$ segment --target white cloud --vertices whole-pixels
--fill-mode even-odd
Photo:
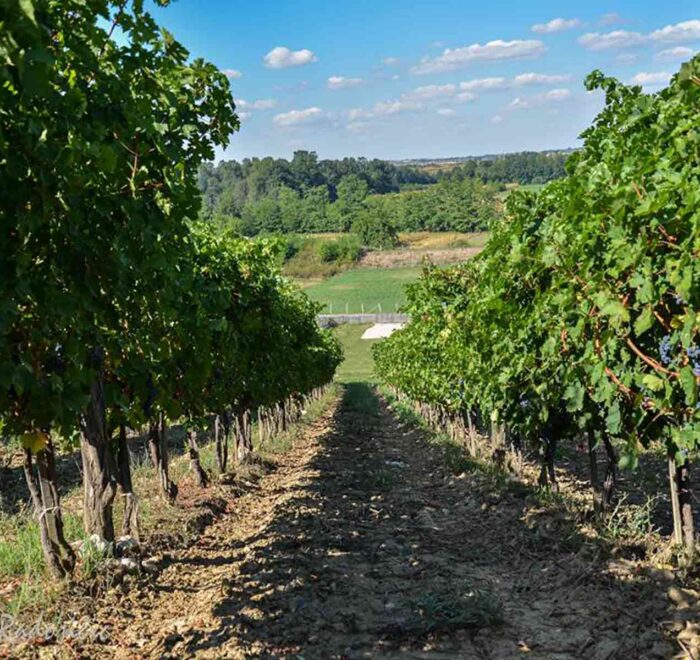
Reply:
[[[476,99],[477,95],[469,91],[461,91],[463,85],[448,84],[443,85],[431,85],[420,87],[402,95],[401,99],[405,102],[420,103],[431,101],[439,102],[444,101],[468,102]]]
[[[578,18],[573,19],[555,18],[546,23],[536,24],[531,27],[531,30],[536,33],[543,34],[547,34],[559,32],[570,29],[581,27],[582,23]]]
[[[455,97],[457,101],[462,102],[469,102],[475,100],[478,96],[470,92],[461,92]]]
[[[466,67],[474,61],[487,61],[538,57],[546,51],[544,44],[538,40],[517,40],[511,41],[495,40],[482,45],[478,43],[454,49],[447,49],[440,55],[434,58],[426,57],[410,71],[415,74],[427,74],[458,70]]]
[[[671,73],[665,72],[639,72],[630,80],[631,84],[638,85],[645,87],[653,87],[664,86],[668,84],[672,75]]]
[[[239,120],[243,122],[248,120],[252,115],[252,113],[248,112],[238,112],[237,115],[239,119]]]
[[[273,119],[274,124],[281,127],[287,127],[316,122],[325,117],[324,111],[317,107],[312,107],[302,110],[292,110],[288,112],[275,115]]]
[[[450,116],[455,114],[455,110],[450,108],[442,108],[437,110],[437,114],[443,116]]]
[[[422,104],[418,102],[409,100],[392,100],[390,101],[380,102],[375,105],[369,116],[388,116],[400,113],[419,110],[423,108]]]
[[[443,85],[431,85],[419,87],[403,95],[402,98],[406,99],[421,100],[433,99],[439,97],[452,96],[456,93],[457,89],[456,85],[452,84],[447,84]]]
[[[346,130],[353,132],[363,132],[371,128],[372,124],[369,122],[358,121],[356,122],[350,122],[345,126]]]
[[[395,57],[387,57],[383,59],[383,64],[387,66],[395,66],[399,64],[399,59]]]
[[[602,15],[599,21],[601,25],[606,26],[617,24],[622,22],[622,18],[618,13],[614,12],[610,12]]]
[[[230,79],[234,79],[241,78],[243,74],[239,71],[234,69],[223,69],[222,72],[226,77]]]
[[[567,99],[571,96],[571,90],[564,88],[559,88],[548,91],[544,96],[546,101],[559,101]]]
[[[622,30],[616,30],[606,33],[586,33],[578,39],[578,43],[582,45],[589,50],[595,51],[626,48],[638,46],[649,42],[668,43],[700,40],[700,20],[689,20],[672,25],[668,25],[663,28],[653,31],[647,34]]]
[[[530,72],[518,75],[511,79],[503,77],[482,78],[465,81],[458,84],[427,85],[418,87],[401,95],[399,99],[383,101],[376,104],[370,109],[357,108],[346,111],[345,116],[352,122],[393,115],[398,113],[430,109],[436,105],[454,104],[474,101],[479,97],[473,92],[517,88],[521,88],[528,85],[542,85],[562,83],[571,79],[570,75],[539,74]],[[571,94],[570,90],[558,88],[526,100],[518,100],[529,105],[561,100]],[[435,111],[443,115],[452,114],[439,109]],[[520,105],[516,102],[515,107]]]
[[[350,121],[353,121],[367,117],[367,111],[363,109],[359,108],[352,108],[354,109],[347,110],[346,113],[347,116]]]
[[[641,45],[646,42],[646,37],[642,33],[620,30],[616,30],[608,33],[586,33],[578,39],[578,43],[582,45],[587,49],[593,51],[598,51],[610,49],[632,47]]]
[[[535,84],[557,84],[570,81],[571,79],[571,75],[554,75],[531,73],[524,73],[516,76],[513,80],[514,85],[519,86]]]
[[[269,51],[264,57],[264,62],[266,67],[276,69],[280,69],[305,65],[317,61],[317,58],[311,50],[305,49],[293,51],[286,47],[278,46]]]
[[[680,46],[660,51],[655,55],[655,59],[662,61],[669,61],[689,58],[693,56],[695,52],[692,48]]]
[[[537,85],[558,84],[572,80],[571,75],[557,74],[558,75],[542,74],[530,72],[517,75],[511,80],[501,77],[495,77],[469,80],[459,83],[460,89],[466,91],[486,91],[507,89],[513,87],[520,87],[528,85]]]
[[[500,115],[494,115],[490,120],[492,124],[499,124],[503,122],[503,117]]]
[[[345,114],[350,122],[363,123],[359,120],[366,120],[380,117],[384,117],[406,112],[415,111],[425,109],[424,101],[410,98],[405,95],[401,99],[395,100],[389,100],[376,103],[371,109],[356,108],[348,110]]]
[[[569,99],[572,94],[570,90],[565,88],[557,88],[542,94],[535,95],[527,98],[517,97],[510,102],[508,106],[512,110],[536,108],[547,104],[559,102]]]
[[[461,82],[459,86],[463,91],[484,91],[496,89],[502,89],[508,86],[505,78],[501,77],[492,77],[490,78],[474,79],[472,80]]]
[[[262,99],[250,102],[244,99],[239,99],[236,101],[236,105],[238,108],[251,110],[265,110],[270,109],[276,107],[277,103],[276,99]]]
[[[520,97],[515,97],[507,106],[512,109],[523,109],[531,107],[531,103],[524,99]]]
[[[672,25],[668,25],[661,29],[656,30],[650,33],[649,37],[652,41],[665,42],[676,42],[700,40],[700,20],[689,20]]]
[[[349,78],[341,76],[332,76],[328,78],[327,83],[328,88],[334,90],[357,86],[362,84],[364,82],[362,78]]]

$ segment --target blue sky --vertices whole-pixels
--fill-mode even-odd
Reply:
[[[643,83],[650,92],[661,87],[681,63],[700,50],[700,3],[696,1],[554,2],[543,0],[526,2],[443,0],[347,0],[340,2],[313,0],[177,0],[169,8],[153,10],[159,21],[196,56],[204,57],[228,73],[243,125],[222,157],[289,156],[297,149],[316,150],[322,158],[361,156],[391,159],[458,156],[572,147],[601,105],[600,95],[584,91],[583,77],[596,67],[625,81]]]

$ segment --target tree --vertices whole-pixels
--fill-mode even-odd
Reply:
[[[291,172],[301,188],[314,188],[325,184],[326,183],[318,165],[318,158],[316,152],[312,152],[301,150],[294,152],[290,167]]]
[[[2,8],[0,42],[3,53],[0,94],[0,193],[3,224],[10,229],[0,236],[0,257],[3,324],[0,329],[0,386],[7,394],[0,405],[7,432],[23,436],[29,453],[52,452],[51,443],[33,441],[54,429],[67,437],[79,434],[85,482],[85,531],[111,541],[114,536],[111,508],[116,486],[109,409],[130,399],[129,389],[142,380],[143,366],[161,347],[144,338],[169,313],[161,296],[152,293],[167,290],[176,275],[171,269],[187,232],[186,220],[199,212],[198,171],[203,160],[213,158],[215,145],[224,145],[238,124],[226,77],[203,60],[188,61],[188,53],[145,12],[142,1],[86,3],[79,0],[51,3],[11,0]],[[58,514],[46,499],[37,514],[48,539],[43,548],[53,567],[57,546],[63,546]],[[114,369],[122,369],[121,378],[112,378]],[[42,477],[51,481],[50,469]],[[112,35],[120,30],[119,43]]]
[[[243,225],[246,229],[246,234],[253,235],[260,233],[271,233],[283,231],[284,226],[280,206],[275,198],[269,197],[264,197],[256,202],[250,202],[244,208],[242,214]]]
[[[329,204],[329,194],[327,186],[322,185],[304,191],[302,203],[302,219],[300,225],[300,230],[306,232],[317,232],[332,231],[332,227],[330,227],[327,212]]]
[[[354,174],[343,176],[337,187],[337,196],[336,200],[331,207],[334,219],[333,223],[338,231],[348,232],[353,223],[364,207],[364,202],[367,197],[369,188],[365,180]]]
[[[373,214],[369,209],[359,214],[352,226],[352,232],[358,236],[364,246],[372,248],[389,248],[395,246],[398,242],[398,236],[396,230],[381,207],[376,207]]]
[[[298,192],[291,188],[285,186],[280,189],[278,196],[279,209],[282,227],[282,231],[286,233],[293,233],[298,231],[302,225],[303,203]]]
[[[594,450],[599,441],[604,445],[608,459],[607,481],[614,481],[616,465],[634,469],[644,448],[655,442],[666,447],[675,541],[692,557],[695,538],[688,465],[700,446],[700,272],[696,266],[700,235],[695,201],[700,197],[700,155],[697,148],[697,108],[700,101],[700,58],[684,64],[667,89],[651,96],[596,71],[587,78],[587,88],[605,91],[606,105],[583,135],[585,145],[568,160],[566,177],[548,184],[539,194],[516,193],[508,197],[506,217],[494,223],[492,236],[481,255],[461,266],[445,270],[427,269],[421,281],[409,289],[407,310],[413,321],[374,349],[379,371],[387,382],[421,404],[429,419],[459,424],[474,412],[503,426],[509,436],[535,445],[543,458],[540,484],[556,489],[554,462],[556,443],[584,434],[588,440],[592,489],[600,509],[610,502],[612,483],[598,489]]]

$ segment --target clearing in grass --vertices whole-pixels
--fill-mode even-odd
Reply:
[[[334,329],[334,333],[342,345],[344,354],[344,360],[336,370],[335,381],[345,384],[356,382],[366,382],[371,383],[375,382],[373,358],[371,352],[372,345],[381,340],[369,340],[361,338],[364,333],[372,324],[343,324]]]
[[[306,289],[306,292],[311,299],[323,305],[322,313],[394,313],[406,302],[404,286],[416,280],[421,271],[420,267],[408,268],[358,269],[347,271]]]

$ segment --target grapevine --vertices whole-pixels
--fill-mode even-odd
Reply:
[[[634,467],[641,452],[652,443],[665,445],[669,461],[676,541],[692,553],[694,538],[688,481],[688,466],[700,443],[700,410],[698,406],[700,311],[700,214],[700,133],[696,122],[700,106],[700,57],[682,66],[667,89],[651,95],[594,71],[587,79],[587,88],[605,92],[605,107],[583,135],[584,146],[567,161],[567,177],[549,184],[538,194],[514,193],[509,197],[505,217],[494,225],[493,237],[480,256],[469,263],[448,270],[427,269],[408,295],[409,325],[374,350],[379,372],[390,386],[455,423],[474,416],[503,430],[513,447],[528,442],[540,447],[543,460],[541,483],[556,487],[553,460],[556,442],[587,435],[591,451],[602,442],[609,458],[608,472],[614,476],[616,466]]]

